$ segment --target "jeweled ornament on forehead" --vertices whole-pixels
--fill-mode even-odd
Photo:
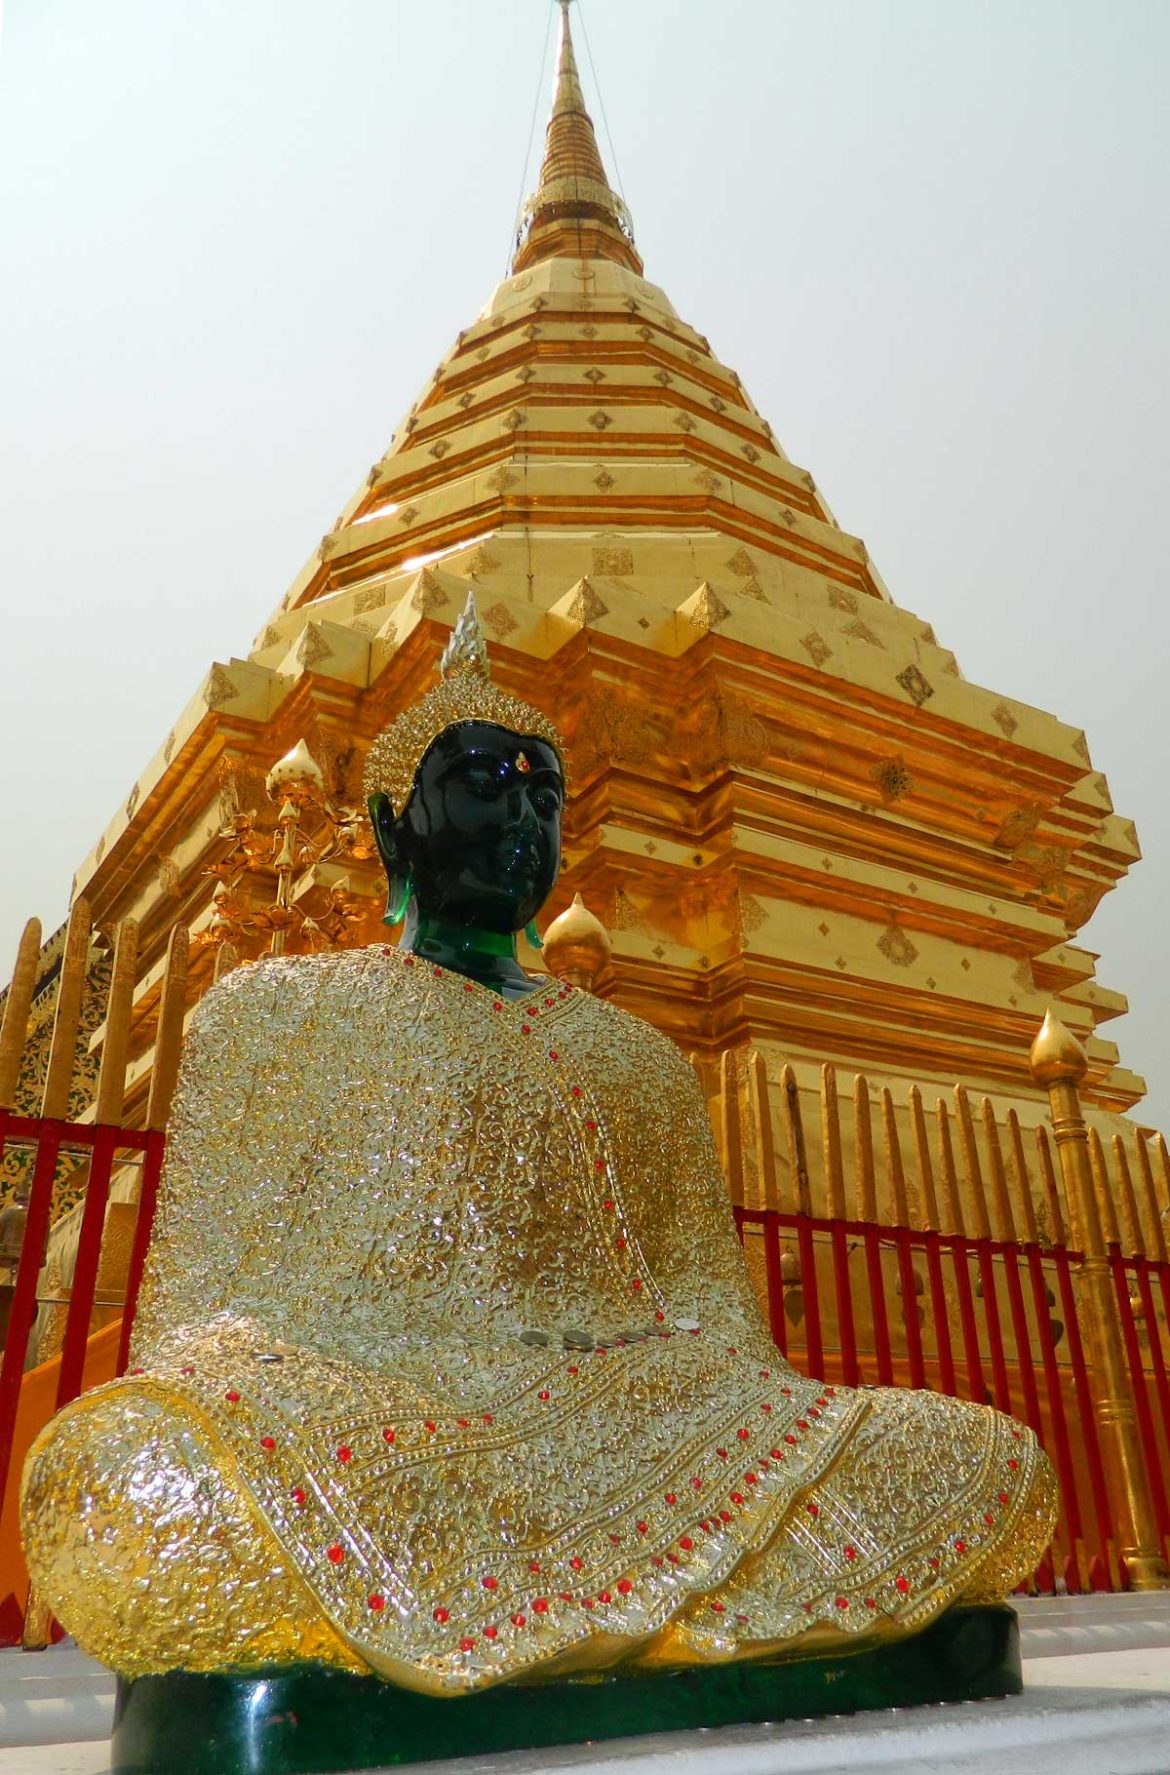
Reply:
[[[515,761],[515,767],[521,774],[527,774],[532,768],[530,761],[524,752],[520,751],[516,756]]]

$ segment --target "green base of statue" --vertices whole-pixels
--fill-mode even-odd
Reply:
[[[1007,1606],[952,1609],[921,1634],[872,1651],[770,1663],[746,1662],[651,1675],[602,1677],[528,1686],[509,1684],[452,1700],[427,1697],[379,1681],[312,1665],[241,1675],[176,1673],[119,1682],[111,1758],[111,1775],[301,1775],[405,1765],[461,1756],[556,1746],[652,1733],[1005,1696],[1022,1691],[1017,1618]]]

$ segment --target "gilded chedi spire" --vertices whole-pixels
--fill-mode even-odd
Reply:
[[[561,0],[561,38],[553,104],[537,190],[525,205],[513,268],[515,272],[552,255],[611,259],[640,275],[644,267],[633,243],[632,221],[623,200],[611,189],[582,93],[570,27],[570,0]]]

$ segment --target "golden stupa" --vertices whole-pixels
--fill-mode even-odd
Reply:
[[[1037,1123],[1045,1107],[1027,1068],[1031,1035],[1052,1007],[1088,1052],[1087,1107],[1111,1124],[1145,1089],[1096,1028],[1127,1005],[1101,984],[1075,933],[1140,853],[1132,824],[1116,815],[1080,729],[968,681],[929,623],[894,603],[862,542],[840,527],[810,473],[789,461],[739,379],[644,273],[627,209],[611,188],[583,98],[564,4],[559,61],[539,185],[526,207],[510,274],[451,347],[388,446],[245,654],[213,665],[74,878],[100,931],[138,920],[139,958],[126,1111],[132,1121],[145,1104],[165,947],[177,921],[192,929],[191,1003],[228,962],[261,952],[271,938],[238,910],[268,894],[282,854],[287,898],[314,939],[352,947],[377,938],[384,904],[378,859],[352,828],[301,871],[264,786],[273,764],[305,740],[335,808],[358,805],[363,753],[390,717],[421,692],[472,585],[489,635],[497,681],[552,713],[571,741],[575,791],[556,910],[580,896],[611,932],[612,956],[600,988],[673,1035],[703,1066],[732,1049],[790,1062],[803,1093],[826,1058],[893,1087],[970,1085]],[[100,1006],[86,1031],[93,1057],[101,1051]]]

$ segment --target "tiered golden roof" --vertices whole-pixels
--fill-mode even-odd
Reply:
[[[702,1056],[744,1043],[807,1070],[826,1057],[888,1079],[964,1079],[1042,1113],[1026,1059],[1034,1030],[1050,1004],[1088,1050],[1090,1100],[1121,1110],[1143,1090],[1095,1029],[1126,1002],[1101,984],[1074,934],[1139,854],[1133,826],[1116,815],[1079,729],[967,681],[929,623],[892,602],[862,541],[841,528],[811,474],[787,458],[734,372],[643,274],[625,208],[611,189],[583,100],[565,7],[555,100],[538,188],[528,207],[512,272],[443,359],[390,444],[244,657],[215,665],[77,877],[103,923],[140,919],[145,1020],[167,929],[181,915],[198,931],[209,916],[213,865],[240,806],[263,805],[263,778],[273,761],[306,736],[336,799],[358,798],[364,751],[390,718],[421,694],[472,585],[490,639],[495,682],[549,712],[572,747],[576,785],[555,912],[579,892],[613,932],[612,991]],[[334,874],[368,911],[354,938],[377,936],[381,889],[375,859],[347,856]],[[319,872],[299,886],[308,903],[329,883]],[[197,950],[193,982],[211,977],[207,951]]]

